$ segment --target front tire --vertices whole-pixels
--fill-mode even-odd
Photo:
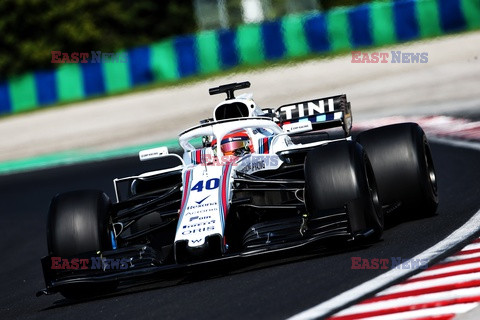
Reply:
[[[332,210],[346,207],[349,215],[350,226],[353,234],[364,233],[372,230],[371,239],[376,240],[382,237],[384,222],[382,209],[378,197],[374,173],[367,155],[361,146],[357,143],[349,141],[333,142],[308,152],[305,162],[305,204],[309,213],[312,217],[321,216]]]
[[[84,253],[108,250],[112,249],[108,225],[109,225],[111,202],[107,195],[99,191],[86,190],[82,191],[76,191],[60,194],[53,198],[49,210],[47,226],[47,240],[49,255],[59,257],[69,258]],[[60,293],[67,298],[74,299],[84,298],[95,293],[100,293],[98,289],[88,285],[77,285],[60,289]],[[111,284],[103,287],[109,287],[110,290]]]

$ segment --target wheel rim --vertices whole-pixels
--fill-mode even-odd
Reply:
[[[426,169],[427,177],[429,183],[435,196],[437,195],[437,182],[436,175],[433,163],[433,159],[432,157],[430,148],[425,138],[424,140],[425,160]]]
[[[365,166],[367,183],[369,191],[373,206],[375,210],[375,213],[381,224],[383,224],[382,214],[381,210],[381,206],[378,194],[378,190],[375,179],[373,169],[369,160],[366,154],[365,155]]]

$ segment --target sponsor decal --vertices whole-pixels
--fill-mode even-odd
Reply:
[[[128,63],[128,53],[110,53],[98,51],[84,52],[70,52],[72,53],[57,51],[51,51],[52,58],[50,63],[115,63]]]
[[[161,157],[165,155],[169,154],[168,149],[167,147],[159,147],[157,148],[149,149],[140,151],[139,154],[139,158],[142,162],[143,161],[160,158]]]
[[[327,112],[334,112],[334,102],[333,98],[329,98],[327,103],[329,104],[325,107],[325,101],[322,99],[318,100],[313,100],[309,101],[280,107],[279,111],[280,113],[280,117],[284,120],[290,120],[294,118],[299,118],[307,116],[311,116],[319,114],[323,114]]]
[[[213,218],[210,216],[193,216],[195,217],[190,217],[189,222],[191,222],[195,220],[207,220]]]
[[[351,63],[428,63],[428,52],[404,52],[400,51],[380,52],[376,52],[370,53],[358,51],[352,51],[352,58]]]
[[[277,155],[268,155],[270,154],[262,155],[256,155],[256,154],[249,157],[245,158],[238,162],[241,167],[236,171],[241,172],[252,172],[267,169],[276,169],[279,165],[279,159]]]
[[[259,161],[247,163],[245,167],[237,171],[243,172],[254,171],[256,171],[267,168],[264,160],[259,160]]]
[[[122,270],[127,269],[130,265],[130,259],[125,258],[117,259],[113,259],[101,257],[91,257],[90,259],[86,258],[81,259],[77,258],[73,258],[69,259],[58,257],[51,257],[51,269],[58,270],[84,270],[88,269],[95,270]]]
[[[210,226],[204,226],[188,228],[185,228],[187,226],[183,226],[185,230],[182,231],[182,235],[186,236],[187,235],[196,234],[200,234],[213,231],[215,230],[215,226],[211,225],[213,226],[208,225]]]
[[[212,195],[208,195],[208,196],[204,198],[199,201],[195,201],[198,205],[202,204],[203,200],[204,201]]]
[[[188,215],[193,215],[205,213],[212,213],[218,211],[218,203],[216,206],[204,209],[196,210],[192,211],[188,211],[184,214],[187,216]]]
[[[214,219],[207,221],[194,221],[194,223],[190,223],[192,220],[189,221],[189,224],[183,225],[183,229],[189,229],[194,228],[207,226],[212,225],[214,225],[216,220]]]
[[[427,269],[429,260],[425,259],[405,259],[401,257],[381,258],[369,258],[355,257],[351,257],[351,269],[357,270],[374,269]]]
[[[284,124],[282,128],[286,133],[297,133],[310,131],[314,128],[312,128],[312,123],[309,121],[302,121],[304,122],[300,122],[288,124]]]
[[[187,205],[186,210],[193,210],[202,208],[213,207],[218,206],[218,202],[209,202],[207,203],[200,204],[188,206]]]

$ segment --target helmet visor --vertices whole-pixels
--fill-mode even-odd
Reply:
[[[234,155],[236,150],[241,149],[245,149],[248,145],[248,141],[241,140],[239,141],[234,141],[226,142],[222,144],[221,149],[223,154],[228,156],[229,155]]]

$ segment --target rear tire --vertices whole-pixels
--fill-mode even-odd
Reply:
[[[49,255],[66,258],[89,252],[103,251],[112,249],[108,227],[110,214],[111,202],[107,195],[99,191],[85,190],[83,191],[76,191],[60,194],[53,198],[49,210],[47,226],[47,240]],[[99,293],[98,288],[91,285],[75,285],[77,286],[67,287],[60,290],[60,293],[67,298],[76,299],[88,297]],[[109,284],[102,288],[108,287],[111,291],[111,285]]]
[[[369,230],[373,230],[372,239],[377,240],[382,236],[384,223],[382,211],[378,196],[374,173],[369,160],[364,150],[358,143],[346,141],[332,143],[316,148],[308,153],[305,162],[305,204],[311,216],[318,217],[323,215],[330,210],[338,209],[346,206],[353,234],[362,233]]]
[[[424,132],[417,123],[401,123],[368,130],[359,134],[357,141],[365,148],[373,167],[379,191],[380,201],[386,205],[401,202],[401,212],[412,217],[427,217],[435,214],[438,204],[438,198],[437,181],[430,148]]]

